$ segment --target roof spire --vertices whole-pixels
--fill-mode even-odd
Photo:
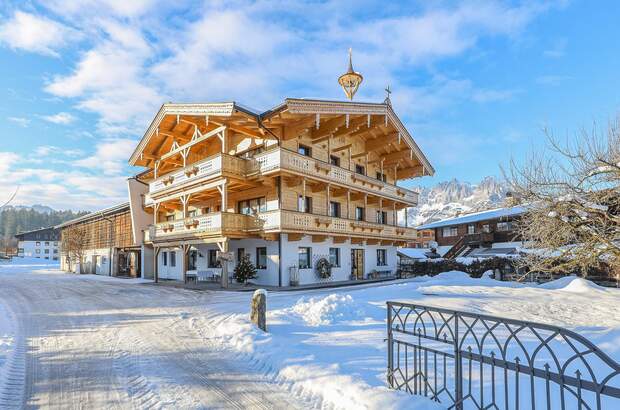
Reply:
[[[390,96],[392,92],[389,84],[385,89],[386,95],[386,99],[385,97],[384,103],[390,106],[391,106],[391,103]]]
[[[347,72],[339,77],[338,81],[344,91],[346,96],[351,100],[357,91],[359,86],[363,80],[363,78],[361,74],[354,71],[352,64],[352,50],[353,49],[349,48],[349,64]]]

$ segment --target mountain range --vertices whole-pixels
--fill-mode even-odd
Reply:
[[[408,216],[408,221],[412,223],[412,227],[455,216],[462,213],[470,213],[503,206],[506,194],[509,190],[507,183],[492,176],[487,176],[478,183],[474,184],[456,179],[439,183],[431,187],[421,187],[413,188],[420,193],[418,207],[409,209]]]

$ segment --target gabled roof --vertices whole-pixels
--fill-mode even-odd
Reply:
[[[323,100],[317,99],[287,98],[283,102],[268,110],[260,113],[234,101],[215,103],[196,103],[192,104],[176,103],[167,103],[163,104],[129,159],[130,165],[135,165],[144,149],[166,115],[221,116],[232,116],[237,112],[243,113],[255,120],[258,126],[264,129],[263,121],[284,110],[297,114],[358,114],[386,115],[398,132],[411,148],[422,165],[426,175],[433,175],[435,170],[394,111],[391,105],[384,102],[380,103]]]
[[[67,221],[54,227],[56,229],[65,227],[100,217],[109,215],[117,213],[121,211],[128,210],[130,206],[128,202],[124,203],[107,208],[97,211],[92,212],[83,216]]]
[[[525,206],[516,206],[512,207],[508,207],[500,208],[478,212],[442,220],[426,224],[416,227],[417,230],[431,229],[469,223],[518,216],[526,212],[528,208]]]

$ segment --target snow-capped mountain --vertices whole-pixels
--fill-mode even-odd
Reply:
[[[473,184],[455,179],[440,183],[430,188],[417,188],[420,193],[418,207],[410,209],[407,220],[415,226],[455,216],[460,213],[470,213],[502,206],[508,189],[506,183],[490,176],[484,178],[479,184]]]

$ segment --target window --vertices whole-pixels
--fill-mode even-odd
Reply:
[[[330,164],[336,166],[340,166],[340,158],[334,155],[330,155],[330,161],[329,159]]]
[[[443,237],[454,237],[458,235],[458,231],[457,227],[444,227],[442,233]]]
[[[356,207],[355,214],[355,219],[359,221],[363,221],[364,219],[365,213],[365,209],[362,207]]]
[[[387,212],[385,211],[377,211],[376,218],[377,216],[377,223],[382,224],[387,224]]]
[[[58,242],[56,240],[53,244],[54,246],[58,246]]]
[[[355,172],[358,174],[364,175],[366,174],[365,169],[365,167],[361,165],[357,164],[355,166]]]
[[[170,266],[172,267],[176,267],[176,252],[172,251],[171,253],[170,251]]]
[[[497,225],[497,230],[500,231],[510,231],[513,229],[512,222],[498,222]]]
[[[387,264],[386,254],[386,250],[384,249],[377,249],[377,266],[386,266]]]
[[[265,247],[260,247],[256,248],[256,268],[259,269],[266,269],[267,267],[267,248]]]
[[[217,250],[213,249],[212,249],[208,251],[208,267],[211,268],[221,268],[221,263],[217,259]]]
[[[299,212],[312,213],[312,198],[308,196],[305,197],[301,195],[299,195],[298,200],[298,210]]]
[[[377,179],[381,181],[386,182],[386,175],[380,172],[376,172],[376,179]]]
[[[18,248],[18,253],[24,253],[24,248]]]
[[[166,215],[166,221],[170,222],[175,220],[175,215],[173,214],[171,215]]]
[[[44,253],[47,254],[49,254],[49,249],[44,249]]]
[[[41,244],[41,242],[37,241],[36,244],[36,246],[40,246]]]
[[[189,218],[193,218],[197,216],[197,212],[196,210],[192,210],[187,212],[189,213],[187,214]]]
[[[467,233],[470,234],[474,234],[475,232],[475,225],[471,224],[469,225],[468,225],[467,229]]]
[[[490,233],[490,225],[488,224],[484,224],[482,229],[484,233]]]
[[[338,248],[329,248],[329,261],[331,265],[335,267],[339,267],[340,265],[340,249]]]
[[[242,260],[245,254],[245,249],[243,248],[238,248],[237,251],[237,259],[238,263]]]
[[[163,252],[162,255],[162,262],[163,266],[167,266],[167,260],[168,254],[167,252]]]
[[[302,247],[298,248],[298,253],[299,269],[310,269],[311,267],[311,248],[307,247]]]
[[[211,208],[210,207],[206,207],[204,208],[203,209],[203,214],[209,214],[211,212]]]
[[[55,254],[59,253],[58,252],[58,249],[54,249],[53,252]]]
[[[339,202],[331,201],[330,202],[330,216],[336,217],[340,217],[341,213],[341,205]]]
[[[40,254],[41,252],[41,250],[39,249],[37,249],[35,250],[36,254]]]
[[[310,157],[311,155],[311,148],[307,146],[303,145],[299,145],[298,148],[298,153],[302,155]]]
[[[45,246],[49,246],[49,242],[47,240],[45,243]]]
[[[238,212],[242,214],[250,215],[254,215],[260,212],[264,212],[267,210],[266,205],[265,197],[256,198],[242,201],[238,201]]]

